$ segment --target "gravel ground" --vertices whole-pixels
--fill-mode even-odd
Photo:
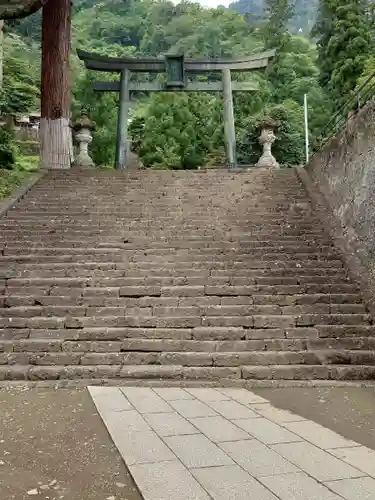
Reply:
[[[115,448],[104,426],[86,389],[77,390],[29,389],[15,387],[0,390],[0,500],[22,500],[26,499],[51,500],[141,500],[141,497],[119,454]]]
[[[291,411],[316,422],[348,438],[375,450],[375,388],[360,388],[356,387],[346,388],[290,388],[268,389],[253,389],[256,393],[270,400],[274,406]]]

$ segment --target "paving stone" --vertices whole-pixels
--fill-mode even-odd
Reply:
[[[256,418],[260,417],[249,408],[235,401],[228,401],[213,401],[209,403],[210,407],[212,408],[224,417],[230,420],[232,419],[249,418]]]
[[[246,472],[236,465],[234,466],[228,466],[209,468],[192,469],[191,471],[194,476],[207,491],[214,500],[247,500],[251,499],[258,500],[277,500],[275,496]]]
[[[217,416],[217,412],[215,411],[207,405],[198,400],[194,399],[195,400],[180,400],[170,401],[170,405],[179,413],[186,418]]]
[[[186,392],[190,393],[192,396],[204,402],[218,401],[229,400],[230,398],[218,390],[209,388],[194,388],[190,389],[188,388],[187,387]]]
[[[122,388],[121,390],[135,408],[141,413],[164,413],[173,412],[173,409],[159,396],[150,388],[136,388],[130,387],[128,388]]]
[[[194,399],[194,396],[186,391],[182,389],[178,388],[154,388],[153,390],[160,396],[165,400],[168,401],[182,400],[189,399],[189,400]]]
[[[285,427],[299,436],[300,436],[311,443],[321,448],[326,450],[330,448],[339,448],[355,446],[360,446],[356,442],[349,440],[338,434],[312,421],[305,420],[300,422],[288,422],[284,423]]]
[[[352,479],[342,479],[344,480],[326,482],[325,485],[326,485],[343,498],[347,500],[375,500],[375,479],[367,477],[362,478]]]
[[[92,386],[87,388],[100,414],[103,411],[107,412],[110,411],[119,411],[134,410],[134,408],[124,396],[121,392],[119,388],[113,387],[108,387]]]
[[[269,401],[254,393],[245,389],[229,388],[220,388],[219,391],[225,395],[240,403],[245,405],[250,404],[254,404],[269,403]]]
[[[209,496],[186,468],[179,461],[171,461],[158,463],[131,466],[130,471],[141,493],[144,500],[210,500]]]
[[[253,437],[265,444],[272,444],[302,441],[301,437],[294,434],[283,427],[265,418],[253,418],[251,419],[238,419],[231,421],[236,425],[247,432]]]
[[[340,500],[340,497],[331,491],[326,487],[304,473],[300,471],[300,473],[281,475],[259,478],[260,482],[264,484],[268,488],[281,500]]]
[[[100,415],[104,422],[113,440],[117,440],[119,442],[123,440],[125,444],[128,437],[135,433],[138,433],[151,431],[150,427],[141,414],[134,410],[130,410],[121,412],[116,411],[112,411],[102,407],[100,411]]]
[[[298,415],[285,410],[278,409],[271,405],[265,404],[255,404],[251,405],[251,409],[258,414],[274,422],[282,424],[286,422],[296,422],[305,420],[305,418]]]
[[[192,425],[187,420],[182,417],[177,413],[151,413],[143,415],[145,419],[158,435],[162,437],[180,435],[197,434],[198,432],[197,428]]]
[[[238,464],[253,476],[255,477],[268,476],[278,474],[294,473],[300,471],[294,465],[274,451],[260,442],[254,439],[247,440],[221,443],[218,445]]]
[[[363,475],[361,471],[336,458],[330,454],[311,444],[306,442],[272,445],[272,449],[274,450],[311,476],[320,481],[325,481],[355,477],[359,477]]]
[[[365,473],[375,478],[375,451],[371,449],[364,446],[360,446],[358,447],[353,447],[327,450],[332,454],[338,458],[355,467]]]
[[[125,462],[129,466],[136,464],[161,462],[175,460],[176,457],[156,433],[150,430],[145,432],[137,432],[126,435],[126,430],[122,435],[112,436],[114,442]]]
[[[230,457],[226,454],[203,434],[197,434],[193,435],[166,437],[164,441],[183,463],[187,468],[214,467],[224,465],[233,465],[233,462]]]
[[[189,421],[211,440],[216,443],[220,442],[229,441],[242,440],[250,438],[249,434],[238,427],[226,419],[220,416],[215,417],[203,417],[191,419]]]

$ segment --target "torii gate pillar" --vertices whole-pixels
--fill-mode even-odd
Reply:
[[[71,32],[71,0],[50,0],[43,6],[42,37],[42,67],[41,90],[41,114],[40,131],[41,153],[41,168],[48,169],[69,169],[73,161],[73,154],[71,130],[69,126],[71,95],[71,78],[69,64],[69,59]]]

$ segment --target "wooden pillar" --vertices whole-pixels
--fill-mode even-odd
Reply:
[[[117,129],[116,148],[115,168],[120,169],[127,168],[128,164],[128,129],[129,107],[130,96],[129,93],[129,86],[130,72],[128,69],[124,69],[121,73],[120,87],[119,106]]]
[[[69,169],[73,161],[72,134],[69,126],[71,97],[71,78],[69,66],[69,59],[71,28],[71,0],[50,0],[43,6],[42,37],[42,65],[41,88],[41,117],[40,130],[41,152],[41,168],[50,169]]]
[[[236,164],[236,146],[235,127],[234,120],[233,101],[232,92],[231,73],[230,69],[222,69],[222,78],[224,98],[224,128],[226,149],[227,161],[229,167],[234,167]]]

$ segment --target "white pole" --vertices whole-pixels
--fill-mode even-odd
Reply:
[[[306,156],[306,165],[309,161],[309,139],[308,120],[308,111],[307,94],[305,94],[304,97],[304,108],[305,128],[305,136]]]

